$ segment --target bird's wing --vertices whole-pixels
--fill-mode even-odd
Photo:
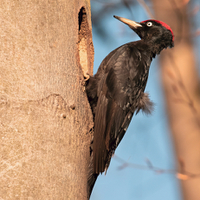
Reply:
[[[132,117],[133,113],[130,109],[132,102],[132,91],[134,88],[134,82],[130,81],[138,74],[136,69],[140,63],[140,54],[137,49],[131,48],[131,49],[127,46],[122,46],[113,53],[113,52],[106,57],[107,61],[107,66],[100,66],[100,69],[104,68],[106,72],[101,75],[101,79],[99,83],[98,94],[98,100],[96,110],[95,120],[94,135],[93,153],[94,165],[94,171],[97,173],[103,172],[108,167],[112,154],[124,135]],[[135,65],[131,68],[129,67]],[[130,66],[130,62],[132,63]]]

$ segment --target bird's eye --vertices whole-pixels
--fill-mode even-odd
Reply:
[[[149,27],[151,27],[153,25],[152,22],[148,22],[147,25]]]

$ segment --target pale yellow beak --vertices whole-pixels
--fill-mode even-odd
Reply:
[[[136,22],[122,17],[116,16],[114,15],[115,18],[126,24],[130,27],[137,28],[138,27],[142,27],[142,25]]]

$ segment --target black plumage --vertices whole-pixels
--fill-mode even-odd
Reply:
[[[111,158],[114,152],[124,135],[128,127],[133,115],[141,110],[148,114],[152,111],[153,104],[150,100],[147,93],[144,93],[148,77],[150,65],[153,58],[165,48],[169,47],[173,47],[174,38],[173,33],[169,26],[162,22],[155,20],[148,20],[138,23],[121,17],[113,16],[128,25],[133,30],[137,33],[141,40],[125,44],[112,51],[102,62],[96,74],[87,81],[86,90],[93,113],[94,117],[94,137],[92,146],[90,171],[88,180],[89,196],[91,192],[96,179],[99,173],[106,171],[110,163]]]

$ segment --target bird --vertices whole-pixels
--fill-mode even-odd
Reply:
[[[134,114],[137,114],[140,110],[149,115],[153,109],[153,103],[149,98],[149,94],[144,92],[147,82],[151,61],[164,49],[174,47],[174,35],[170,26],[163,22],[158,20],[151,19],[139,22],[132,21],[132,20],[117,16],[114,15],[115,18],[127,25],[140,37],[140,40],[125,44],[117,48],[108,54],[99,66],[97,73],[89,78],[86,84],[86,92],[92,111],[94,119],[94,135],[91,147],[91,159],[88,176],[88,195],[90,196],[91,193],[96,180],[99,174],[107,171],[112,157],[116,149],[123,137],[129,125]]]

